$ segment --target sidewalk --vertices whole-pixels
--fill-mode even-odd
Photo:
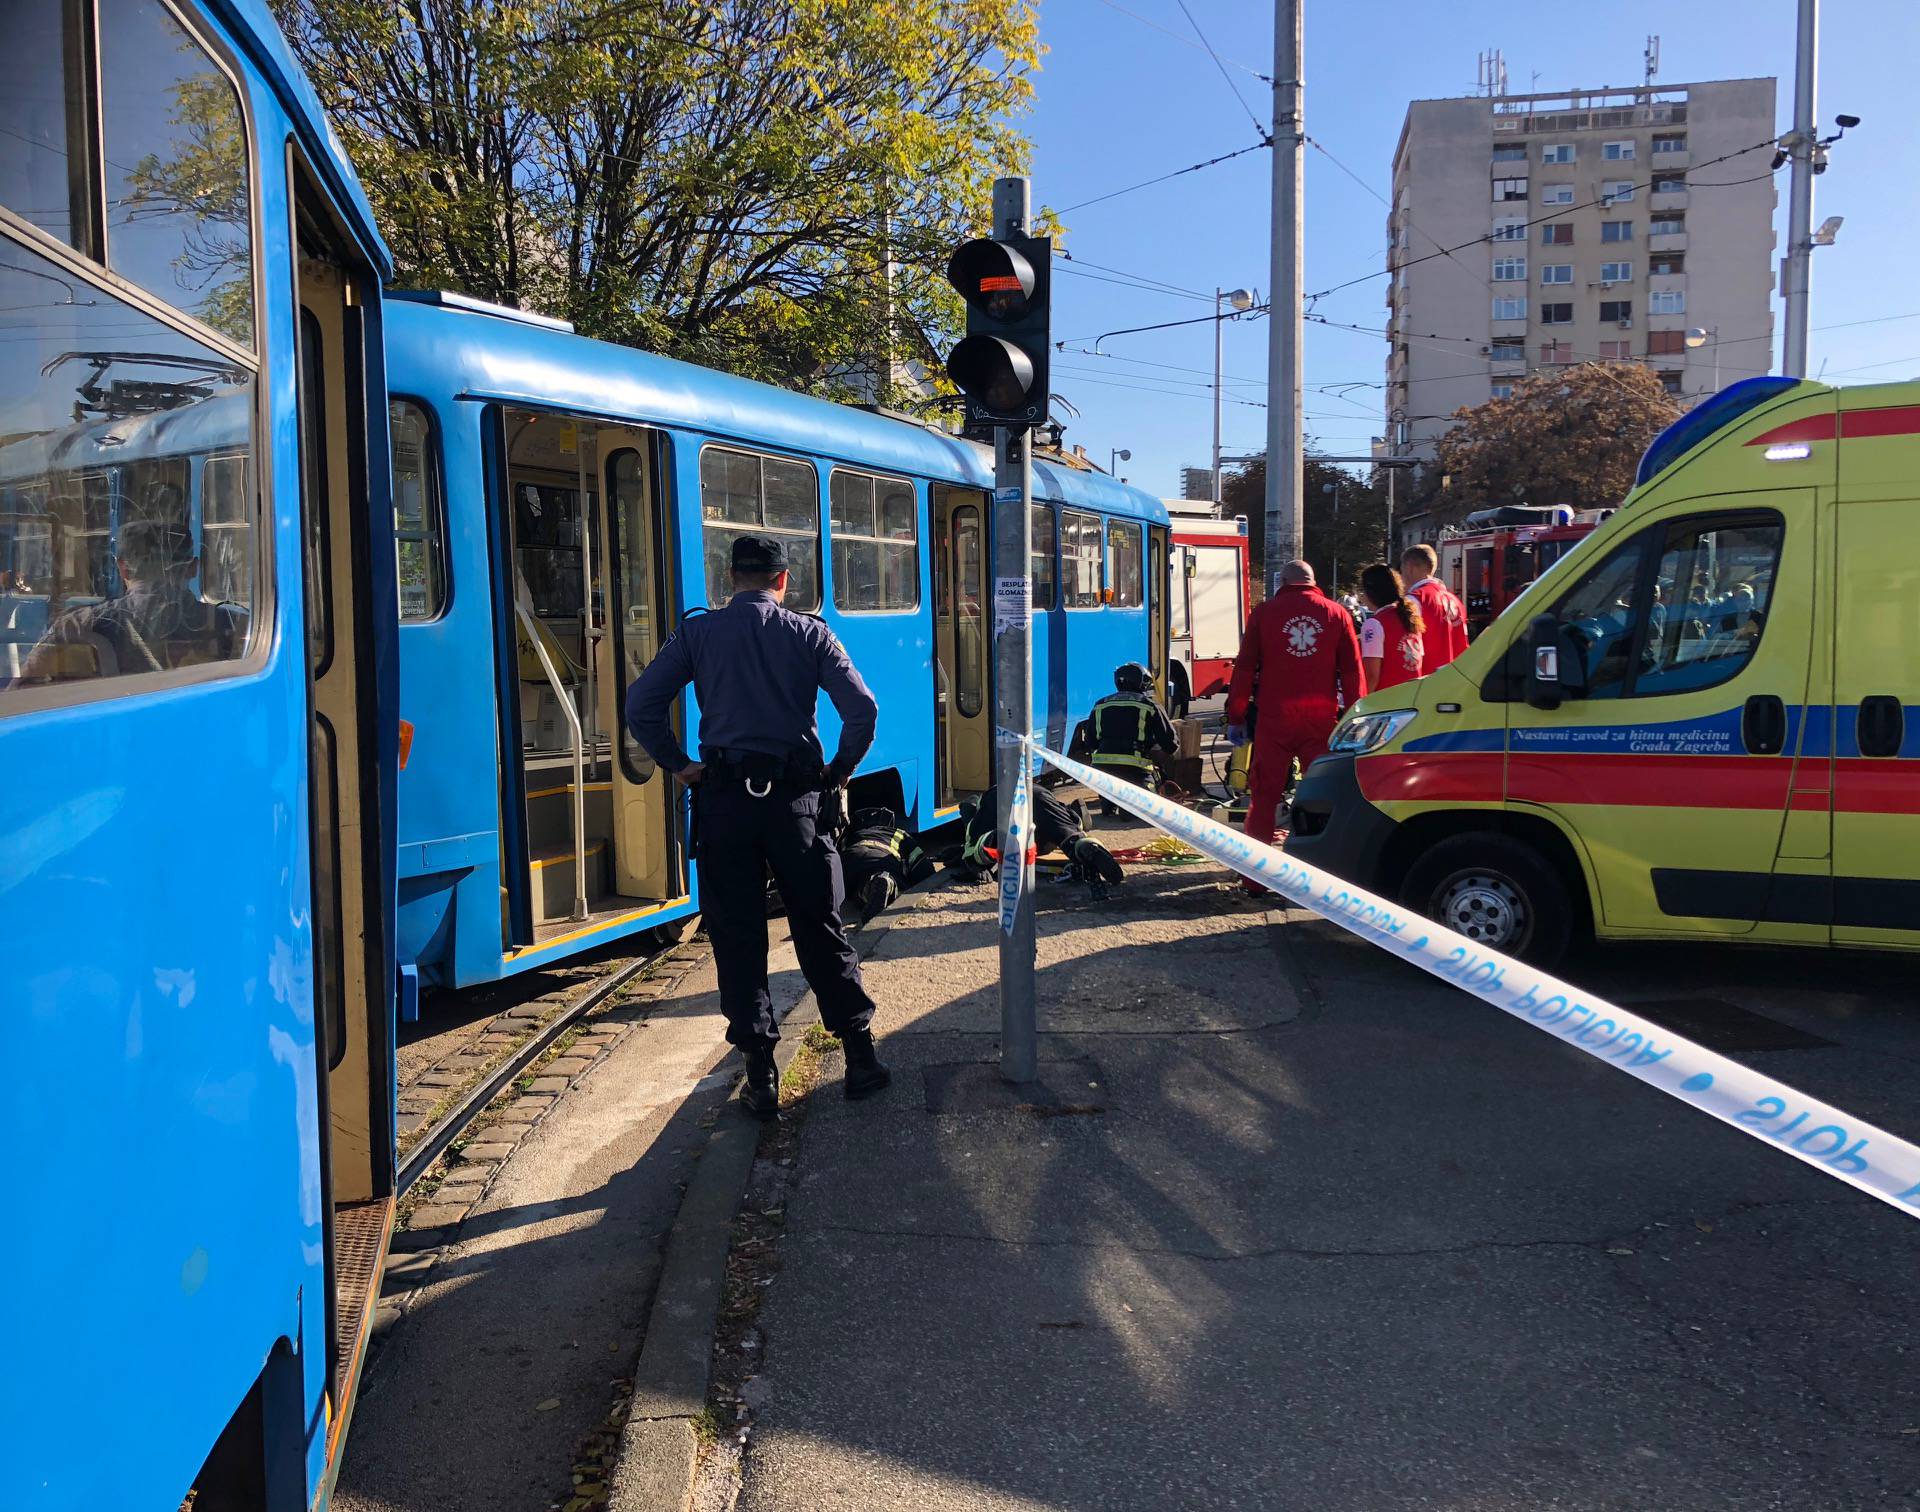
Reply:
[[[725,1456],[710,1458],[694,1503],[761,1512],[906,1509],[1469,1509],[1852,1506],[1911,1497],[1920,1482],[1920,1392],[1908,1368],[1920,1331],[1900,1305],[1920,1244],[1920,1228],[1304,915],[1232,901],[1218,868],[1142,866],[1102,905],[1078,889],[1043,886],[1040,917],[1042,1098],[1009,1101],[994,1075],[998,1021],[995,895],[990,887],[937,887],[895,918],[866,965],[895,1085],[871,1103],[840,1099],[837,1057],[809,1104],[773,1275],[752,1341],[764,1364],[741,1393],[748,1433],[737,1488]],[[1107,824],[1100,837],[1117,848],[1148,836]]]

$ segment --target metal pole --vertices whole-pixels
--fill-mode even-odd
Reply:
[[[1301,554],[1304,444],[1301,375],[1303,324],[1302,220],[1304,131],[1302,67],[1302,0],[1275,0],[1275,81],[1272,154],[1272,290],[1270,298],[1269,413],[1266,477],[1265,569],[1270,593],[1277,589],[1281,565]]]
[[[1799,0],[1793,128],[1789,141],[1791,168],[1788,250],[1782,263],[1781,288],[1784,309],[1783,374],[1801,379],[1807,374],[1810,291],[1811,229],[1813,202],[1813,160],[1815,143],[1818,0]]]
[[[1217,507],[1222,500],[1221,473],[1223,324],[1221,317],[1222,291],[1217,286],[1215,298],[1214,327],[1213,418],[1210,500]]]
[[[1031,460],[1027,431],[1003,426],[995,430],[995,504],[992,512],[997,828],[1001,840],[1000,921],[1001,1078],[1012,1083],[1032,1082],[1037,1077],[1037,1020],[1034,977],[1036,936],[1030,819],[1024,817],[1031,759],[1026,742],[1032,738],[1031,597]],[[996,237],[1027,234],[1030,215],[1030,182],[1025,176],[996,179],[993,196],[993,224]]]
[[[1395,480],[1398,468],[1390,466],[1385,469],[1387,474],[1386,527],[1385,559],[1389,565],[1397,569],[1396,550],[1393,521],[1395,502]]]

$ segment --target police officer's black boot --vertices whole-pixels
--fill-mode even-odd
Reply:
[[[844,1095],[847,1100],[859,1100],[879,1091],[890,1083],[892,1073],[878,1059],[874,1040],[870,1028],[848,1030],[840,1036],[845,1057]]]
[[[747,1066],[746,1079],[740,1095],[741,1107],[751,1116],[763,1121],[773,1120],[779,1113],[778,1079],[773,1042],[762,1041],[746,1050]]]

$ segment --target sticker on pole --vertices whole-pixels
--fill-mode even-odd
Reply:
[[[1478,944],[1393,902],[1133,785],[1035,744],[1036,755],[1096,793],[1294,903],[1648,1084],[1912,1216],[1920,1217],[1920,1147],[1518,960]]]
[[[1018,505],[1022,500],[1024,491],[1019,485],[995,489],[993,496],[995,503],[1007,505]]]
[[[1025,630],[1030,622],[1030,583],[1027,577],[1002,577],[995,580],[994,599],[994,620],[996,636],[1016,629]]]

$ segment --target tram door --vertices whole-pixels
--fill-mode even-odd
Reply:
[[[371,611],[359,586],[369,581],[368,474],[362,287],[336,250],[328,225],[301,205],[298,282],[298,392],[309,709],[309,766],[314,988],[321,1073],[330,1360],[336,1411],[369,1315],[392,1198],[392,1116],[386,1035],[380,800],[373,753],[379,750]]]
[[[1168,530],[1164,527],[1151,525],[1148,529],[1148,558],[1145,582],[1148,610],[1149,666],[1157,696],[1164,706],[1167,698],[1167,685],[1169,638],[1168,597],[1172,585]]]
[[[991,650],[986,585],[989,532],[986,493],[938,485],[933,490],[934,537],[933,570],[935,591],[937,663],[934,688],[938,744],[940,805],[952,805],[963,793],[983,791],[991,786],[993,773],[992,722],[989,675]]]
[[[612,772],[614,890],[623,897],[659,901],[675,900],[687,891],[675,823],[677,789],[624,725],[624,694],[657,653],[673,626],[663,492],[658,481],[665,476],[665,438],[653,432],[603,426],[598,432],[598,459],[605,510],[599,537],[610,543],[603,630],[598,647],[603,728],[617,732]]]

